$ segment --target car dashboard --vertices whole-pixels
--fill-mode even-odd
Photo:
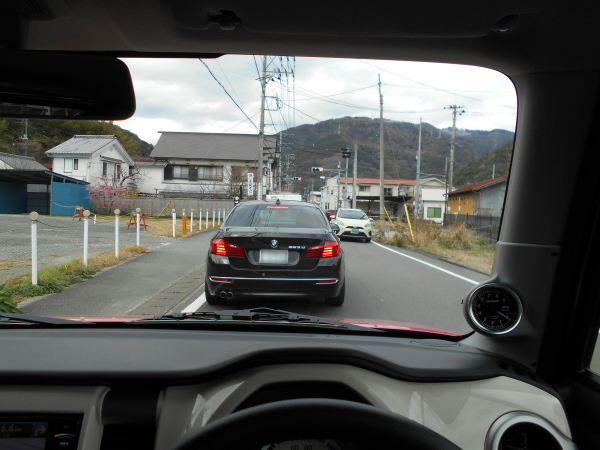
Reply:
[[[124,448],[169,449],[184,437],[238,411],[266,404],[297,399],[331,399],[368,405],[408,418],[438,433],[463,449],[500,449],[510,427],[534,427],[536,436],[540,430],[556,445],[547,448],[574,449],[564,408],[555,392],[518,364],[452,340],[316,333],[173,329],[76,329],[52,330],[20,328],[6,333],[0,356],[3,362],[0,391],[0,448],[10,441],[29,438],[41,448],[115,449]],[[309,439],[326,448],[365,448],[351,442],[323,441],[326,436],[309,436],[286,447],[264,435],[264,448],[320,448]]]

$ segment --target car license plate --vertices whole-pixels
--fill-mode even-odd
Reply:
[[[359,234],[359,230],[357,229],[351,229],[351,234]]]
[[[288,250],[270,250],[262,249],[260,252],[260,256],[259,263],[266,264],[288,264]]]

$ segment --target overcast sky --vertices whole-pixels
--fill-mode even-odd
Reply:
[[[457,117],[457,127],[480,130],[503,129],[514,131],[516,120],[516,96],[512,82],[503,74],[484,68],[427,63],[308,58],[268,58],[270,79],[267,86],[268,108],[265,117],[265,134],[275,133],[291,127],[345,116],[379,118],[378,74],[381,76],[385,119],[417,123],[420,119],[439,128],[452,126],[451,110],[443,108],[449,105],[463,105],[465,113]],[[137,103],[137,113],[130,119],[115,123],[135,133],[143,140],[155,144],[160,136],[159,131],[177,131],[223,133],[256,133],[260,122],[260,86],[257,70],[262,70],[262,56],[225,56],[218,59],[200,61],[196,59],[181,60],[163,59],[125,59],[133,77]],[[275,69],[293,72],[294,76],[276,75]]]

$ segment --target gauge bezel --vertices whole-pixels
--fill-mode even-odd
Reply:
[[[487,283],[478,286],[469,293],[465,302],[465,315],[470,326],[477,331],[487,335],[504,335],[514,330],[519,324],[522,318],[523,312],[523,306],[520,297],[511,289],[504,285],[496,283]],[[517,306],[517,316],[513,324],[508,328],[501,330],[491,330],[482,325],[473,313],[472,306],[474,300],[482,290],[486,290],[490,289],[497,289],[503,291],[514,299]]]

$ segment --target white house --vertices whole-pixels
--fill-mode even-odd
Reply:
[[[127,176],[134,165],[134,161],[115,136],[109,135],[76,135],[76,136],[46,151],[46,155],[52,158],[52,171],[73,178],[93,184],[95,179],[104,176],[111,178],[117,183],[121,182],[123,176]]]
[[[443,216],[445,208],[445,203],[446,185],[444,181],[434,177],[421,179],[419,184],[420,188],[420,208],[418,208],[417,214],[420,219],[430,220],[439,223],[443,223]]]
[[[352,208],[353,186],[353,178],[339,177],[335,176],[326,180],[326,185],[322,190],[320,205],[323,209]],[[403,215],[398,209],[401,204],[411,200],[414,194],[415,181],[403,179],[384,179],[384,196],[385,206],[389,214],[393,216]],[[375,215],[380,214],[380,180],[372,178],[357,178],[356,208],[366,211],[370,211]]]
[[[145,193],[169,195],[198,195],[225,196],[238,195],[241,188],[243,196],[248,196],[248,173],[256,177],[256,171],[259,143],[257,135],[189,132],[161,132],[160,137],[150,156],[155,161],[148,161],[139,165],[140,172],[145,175],[144,180],[138,184],[138,192]],[[269,161],[268,157],[275,154],[276,136],[265,136],[264,161]],[[269,176],[264,177],[266,186],[273,177]],[[257,185],[261,182],[254,177],[253,182]]]

